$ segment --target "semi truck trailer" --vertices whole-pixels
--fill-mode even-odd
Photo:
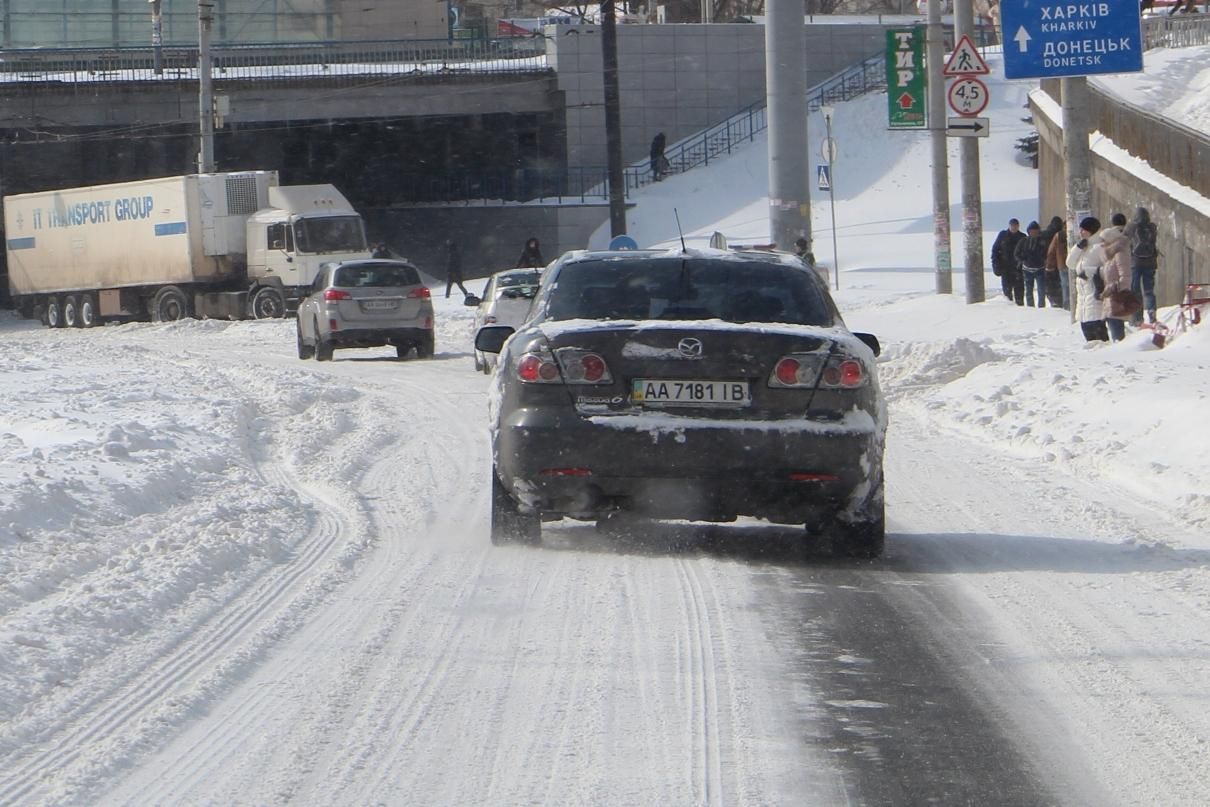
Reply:
[[[49,327],[90,327],[112,320],[171,321],[193,316],[235,319],[281,317],[295,310],[323,263],[369,257],[363,219],[332,185],[279,186],[277,171],[243,171],[189,175],[5,196],[3,200],[9,287],[14,306],[26,316],[39,317]]]

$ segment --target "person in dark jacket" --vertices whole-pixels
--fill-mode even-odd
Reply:
[[[1156,300],[1154,292],[1155,277],[1158,261],[1158,249],[1157,244],[1158,228],[1150,218],[1149,212],[1146,208],[1138,207],[1132,220],[1125,228],[1124,233],[1130,240],[1131,270],[1131,290],[1139,294],[1143,300],[1143,307],[1134,317],[1135,324],[1141,323],[1144,309],[1149,323],[1156,323]]]
[[[385,242],[377,242],[373,247],[372,254],[372,258],[379,259],[387,259],[391,258],[391,251]]]
[[[667,160],[664,154],[666,142],[666,137],[663,132],[659,132],[653,139],[650,149],[650,163],[653,179],[653,181],[660,181],[666,172],[667,164]]]
[[[517,268],[543,268],[546,264],[541,252],[538,238],[531,238],[526,241],[525,245],[516,265]]]
[[[1024,305],[1024,288],[1023,279],[1016,263],[1015,252],[1017,244],[1027,236],[1020,231],[1019,219],[1011,218],[1006,229],[999,232],[992,246],[992,263],[993,273],[1001,278],[1002,289],[1006,297],[1020,305]]]
[[[459,245],[452,239],[446,239],[447,257],[447,283],[445,297],[449,299],[453,285],[457,285],[465,297],[469,293],[463,284],[463,273]]]
[[[1037,221],[1031,221],[1026,229],[1026,238],[1018,242],[1013,254],[1023,276],[1025,304],[1031,307],[1035,307],[1035,290],[1038,308],[1045,308],[1045,272],[1046,250],[1049,244],[1049,237],[1043,235],[1040,225]]]

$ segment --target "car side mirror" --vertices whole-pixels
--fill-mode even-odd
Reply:
[[[509,337],[514,334],[515,329],[510,326],[497,326],[493,325],[480,328],[475,337],[475,349],[485,353],[498,354]]]
[[[471,307],[480,305],[482,301],[478,296],[467,294],[464,299],[464,305],[467,306],[471,306]]]
[[[854,335],[861,341],[868,346],[876,357],[880,355],[881,350],[879,341],[875,335],[867,333],[854,333]]]

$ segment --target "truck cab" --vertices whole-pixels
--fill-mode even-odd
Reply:
[[[258,211],[247,219],[247,277],[261,290],[279,289],[288,309],[293,311],[314,281],[322,264],[370,257],[363,220],[344,196],[331,185],[272,186],[268,190],[269,206]],[[250,304],[255,315],[258,310],[258,297],[268,297],[255,290]]]

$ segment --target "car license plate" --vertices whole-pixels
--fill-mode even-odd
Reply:
[[[748,381],[738,381],[678,379],[634,379],[632,387],[632,398],[635,403],[645,406],[724,406],[741,407],[750,405],[751,401]]]
[[[392,310],[398,307],[398,302],[394,300],[379,300],[374,299],[361,302],[365,310]]]

